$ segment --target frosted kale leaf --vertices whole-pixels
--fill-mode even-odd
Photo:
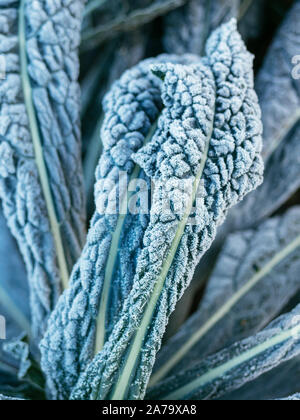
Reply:
[[[70,270],[80,254],[84,238],[84,202],[82,180],[79,120],[79,89],[77,81],[79,67],[77,53],[80,37],[80,30],[83,1],[77,0],[67,4],[50,0],[43,1],[23,0],[1,6],[0,17],[0,54],[4,57],[6,64],[6,77],[0,80],[0,158],[1,163],[0,180],[0,195],[3,201],[4,212],[10,228],[17,240],[25,260],[30,284],[32,321],[34,337],[38,338],[42,335],[48,316],[54,307],[59,295],[61,283],[66,287]]]
[[[237,343],[208,358],[202,362],[185,371],[171,377],[167,380],[157,385],[155,389],[149,392],[148,398],[155,399],[215,399],[225,396],[230,392],[239,388],[265,373],[300,355],[300,304],[292,312],[278,318],[267,328],[258,334]]]
[[[216,0],[212,1],[200,0],[191,0],[181,8],[171,12],[164,19],[164,37],[163,39],[165,50],[170,53],[182,54],[183,53],[193,53],[201,56],[204,53],[206,40],[213,30],[233,17],[238,17],[239,0]]]
[[[295,207],[282,216],[264,222],[256,229],[240,232],[230,235],[226,242],[210,279],[204,296],[198,309],[192,317],[182,326],[180,330],[159,353],[151,385],[168,375],[174,374],[198,362],[206,356],[258,332],[277,316],[289,301],[300,289],[298,274],[300,267],[300,207]]]
[[[162,83],[151,71],[151,67],[156,63],[167,61],[199,62],[197,57],[185,56],[181,58],[174,56],[162,56],[155,59],[146,60],[124,74],[119,81],[115,83],[104,101],[105,119],[102,128],[102,139],[104,150],[96,172],[95,200],[97,207],[82,255],[72,274],[69,288],[61,298],[51,318],[48,331],[41,345],[43,370],[47,373],[48,385],[55,398],[67,398],[79,375],[90,361],[96,351],[101,349],[119,315],[122,303],[130,292],[136,268],[136,262],[143,244],[144,232],[149,222],[149,215],[144,212],[140,214],[129,214],[125,217],[127,209],[127,200],[125,194],[127,180],[139,178],[148,182],[143,171],[133,162],[131,155],[142,147],[149,137],[149,133],[153,132],[162,104],[160,87]],[[101,205],[108,201],[107,190],[112,190],[110,196],[116,196],[117,213],[111,212],[111,208],[101,210]]]
[[[217,227],[222,223],[229,208],[240,200],[262,181],[263,164],[260,155],[262,146],[260,112],[256,95],[253,89],[252,57],[247,51],[236,29],[235,20],[215,31],[208,42],[206,49],[207,57],[195,64],[185,65],[164,64],[154,66],[153,71],[164,80],[161,88],[164,108],[158,122],[158,127],[151,141],[134,155],[135,160],[155,182],[155,188],[150,215],[150,222],[145,232],[142,249],[138,259],[132,289],[124,304],[121,316],[103,348],[81,376],[72,395],[74,399],[138,399],[143,397],[154,362],[169,317],[190,281],[201,256],[210,246],[215,236]],[[171,204],[167,211],[163,211],[166,197]]]

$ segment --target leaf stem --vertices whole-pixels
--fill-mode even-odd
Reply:
[[[19,17],[19,51],[20,57],[21,77],[24,97],[32,140],[35,154],[35,158],[44,197],[46,204],[48,214],[55,245],[61,281],[64,288],[68,286],[69,273],[65,256],[59,221],[58,221],[51,191],[47,169],[43,154],[43,149],[37,119],[33,102],[31,84],[28,72],[28,65],[26,45],[25,0],[20,0]]]
[[[266,276],[280,263],[288,256],[298,248],[300,247],[300,234],[296,239],[278,253],[258,272],[225,303],[196,333],[192,335],[188,341],[172,356],[168,360],[152,377],[149,386],[152,386],[164,378],[171,369],[190,351],[192,347],[206,335],[221,319],[229,313],[232,309],[252,288],[258,284],[260,280]]]

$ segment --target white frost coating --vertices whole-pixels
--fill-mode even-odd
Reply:
[[[199,259],[210,246],[218,227],[223,221],[228,209],[262,182],[263,163],[260,154],[262,147],[260,110],[253,86],[252,56],[248,53],[237,31],[234,20],[213,33],[206,47],[207,57],[196,65],[180,65],[166,64],[155,68],[155,72],[164,78],[162,96],[165,107],[160,118],[157,131],[152,141],[138,152],[134,157],[150,177],[163,182],[192,176],[194,186],[200,184],[199,195],[196,205],[195,217],[198,222],[195,226],[186,225],[186,215],[179,217],[171,212],[167,218],[156,213],[161,206],[162,191],[159,187],[155,193],[148,227],[145,232],[142,251],[139,257],[132,289],[124,305],[122,313],[102,351],[94,359],[80,378],[72,395],[73,399],[138,399],[143,397],[154,362],[168,319],[181,295],[189,283]],[[182,192],[174,188],[171,199],[176,209],[177,199],[182,197]],[[123,357],[124,364],[119,366]]]
[[[108,302],[105,321],[102,318],[98,321],[105,324],[104,339],[108,336],[121,311],[121,307],[131,288],[136,268],[136,262],[141,250],[144,232],[149,222],[149,215],[126,216],[120,229],[120,219],[119,215],[100,214],[96,212],[92,220],[86,244],[80,259],[72,274],[69,288],[62,296],[50,320],[49,328],[41,344],[42,366],[47,375],[48,385],[54,398],[64,399],[68,398],[73,387],[77,381],[79,373],[83,371],[94,355],[95,339],[100,302],[103,297],[104,286]],[[101,203],[107,198],[102,189],[97,188],[102,179],[114,184],[119,204],[119,171],[124,172],[130,178],[135,170],[135,165],[131,157],[144,143],[152,126],[155,122],[162,106],[160,85],[161,81],[150,72],[153,64],[167,61],[192,63],[200,61],[195,56],[161,56],[155,59],[146,60],[124,74],[113,86],[104,101],[105,118],[101,134],[104,150],[96,172],[95,201]],[[115,250],[118,243],[122,245],[112,262],[110,256]],[[140,177],[145,178],[145,174],[141,172]],[[112,268],[111,272],[108,277],[108,271]]]
[[[40,172],[37,165],[38,159],[33,143],[32,118],[23,92],[26,76],[29,77],[30,90],[26,97],[34,103],[33,111],[37,120],[46,176],[44,178],[50,188],[50,195],[54,204],[55,224],[59,227],[67,270],[71,270],[80,253],[84,238],[85,224],[85,207],[83,193],[81,162],[81,148],[79,124],[79,89],[77,81],[79,68],[77,53],[80,37],[81,19],[84,1],[75,0],[67,4],[50,0],[42,1],[24,0],[1,6],[0,15],[0,53],[6,57],[6,78],[0,81],[0,156],[1,163],[0,182],[0,195],[3,201],[4,212],[10,228],[17,240],[26,263],[30,284],[33,333],[38,341],[43,333],[48,317],[54,307],[59,295],[61,281],[57,259],[58,254],[56,244],[51,233],[53,226],[45,193]]]

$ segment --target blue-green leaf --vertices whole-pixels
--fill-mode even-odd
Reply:
[[[81,163],[81,148],[79,124],[79,89],[77,81],[79,69],[77,51],[80,40],[80,31],[83,1],[79,0],[66,4],[62,2],[25,0],[2,4],[0,12],[0,53],[4,58],[6,65],[6,75],[0,82],[0,159],[1,163],[0,178],[0,195],[3,201],[4,212],[10,228],[17,240],[27,266],[31,297],[32,327],[34,336],[39,339],[44,331],[47,320],[56,303],[62,286],[67,286],[70,271],[80,254],[85,234],[85,209]]]
[[[262,182],[263,163],[260,154],[262,146],[260,112],[256,95],[253,89],[252,57],[247,51],[237,31],[236,22],[232,21],[215,32],[209,39],[206,49],[207,57],[193,65],[162,64],[152,70],[163,79],[162,96],[165,107],[159,120],[157,130],[150,143],[135,154],[135,160],[155,182],[155,187],[150,216],[150,222],[145,232],[142,249],[138,261],[132,289],[124,304],[121,315],[102,351],[97,355],[80,378],[71,398],[78,399],[138,399],[143,397],[168,319],[180,297],[189,283],[200,258],[210,246],[215,236],[217,227],[223,222],[229,208]],[[171,204],[167,211],[163,211],[166,197]],[[192,214],[195,223],[189,223]],[[182,181],[188,181],[184,189]]]
[[[173,400],[196,399],[215,399],[223,397],[230,392],[239,388],[263,374],[300,355],[300,304],[292,312],[278,318],[267,328],[258,334],[237,343],[208,358],[199,364],[189,369],[171,377],[167,380],[157,385],[147,396],[151,399],[169,399]]]
[[[289,301],[300,289],[298,274],[300,267],[300,207],[294,207],[283,216],[268,220],[255,229],[236,233],[229,236],[220,255],[207,287],[199,308],[162,350],[158,357],[151,384],[155,383],[167,375],[172,375],[195,364],[208,355],[258,332],[277,316]]]

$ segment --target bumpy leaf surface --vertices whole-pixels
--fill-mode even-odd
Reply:
[[[162,96],[165,107],[159,120],[157,130],[150,143],[140,150],[134,157],[136,161],[155,182],[155,187],[149,225],[145,232],[143,248],[139,257],[132,289],[124,305],[121,317],[101,352],[95,358],[81,377],[71,397],[79,399],[139,399],[143,396],[168,319],[176,304],[190,281],[196,266],[204,252],[208,249],[229,208],[240,200],[261,182],[263,166],[260,154],[262,145],[260,111],[253,87],[252,57],[247,51],[236,29],[234,20],[214,32],[206,46],[207,58],[194,65],[181,65],[167,64],[155,67],[153,71],[163,79]],[[170,202],[169,211],[163,211],[166,197]],[[189,223],[190,213],[194,218],[194,223]],[[190,182],[183,187],[183,180]]]
[[[300,208],[296,207],[287,212],[284,216],[271,219],[263,223],[256,229],[236,233],[229,236],[221,253],[199,308],[162,350],[158,357],[152,382],[157,381],[166,375],[174,374],[198,362],[208,355],[258,332],[277,316],[289,301],[300,289],[299,278],[298,274],[300,269]]]
[[[131,155],[143,146],[151,128],[158,116],[162,106],[160,86],[162,81],[151,73],[151,67],[156,63],[167,61],[198,61],[197,57],[185,56],[181,58],[174,56],[162,56],[155,59],[146,60],[131,70],[127,71],[119,81],[115,83],[111,91],[104,100],[105,119],[103,124],[101,137],[104,149],[96,173],[95,199],[97,207],[82,255],[72,274],[69,288],[61,298],[51,318],[48,331],[41,345],[43,370],[47,373],[48,385],[55,398],[67,398],[80,373],[91,359],[94,353],[97,322],[102,325],[101,332],[105,340],[119,315],[122,303],[127,297],[130,291],[136,267],[136,262],[142,247],[144,232],[149,222],[149,214],[128,214],[125,218],[117,214],[110,214],[110,209],[100,208],[108,199],[107,190],[112,189],[111,196],[115,196],[118,209],[122,208],[125,178],[130,179],[135,172],[143,179],[145,175],[133,162]]]
[[[267,328],[258,334],[237,343],[215,355],[209,357],[198,365],[193,366],[192,368],[171,377],[166,381],[160,384],[149,393],[148,397],[152,399],[215,399],[223,397],[229,392],[238,389],[248,382],[271,370],[287,361],[292,359],[300,354],[300,306],[297,306],[293,311],[277,319]]]
[[[280,400],[283,401],[300,401],[300,393],[296,394],[294,394],[294,395]]]
[[[190,53],[202,56],[204,52],[206,40],[213,30],[233,17],[238,17],[239,0],[216,0],[212,1],[200,0],[190,0],[186,5],[168,14],[164,19],[164,36],[163,40],[165,49],[168,53],[175,53],[177,54]]]
[[[0,53],[6,63],[6,73],[4,78],[0,80],[0,170],[0,195],[3,201],[4,210],[9,226],[18,242],[26,263],[30,282],[33,330],[36,337],[40,337],[44,330],[47,319],[59,296],[61,281],[66,283],[69,271],[80,254],[84,236],[84,203],[82,181],[79,112],[78,62],[77,51],[80,39],[80,29],[83,1],[77,0],[68,3],[56,2],[49,0],[43,1],[23,0],[15,2],[9,1],[1,5],[0,16]]]

